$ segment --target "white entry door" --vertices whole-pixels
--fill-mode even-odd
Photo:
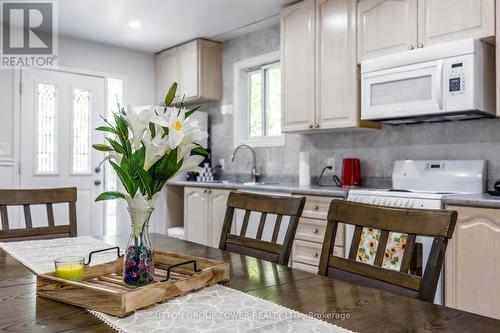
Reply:
[[[102,235],[104,228],[104,203],[95,203],[94,200],[99,193],[103,191],[103,171],[96,168],[104,157],[103,153],[96,151],[91,147],[92,143],[104,143],[104,134],[93,130],[103,123],[98,114],[105,115],[105,78],[63,72],[38,69],[26,69],[22,74],[20,159],[21,157],[21,188],[37,188],[76,187],[78,191],[77,208],[78,235]],[[33,226],[47,225],[45,207],[33,207]],[[54,210],[56,224],[67,224],[68,218],[67,205],[55,205]]]

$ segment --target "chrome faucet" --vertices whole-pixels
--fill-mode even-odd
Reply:
[[[259,177],[261,177],[262,173],[257,172],[256,163],[256,153],[253,147],[249,145],[245,144],[241,144],[235,148],[230,158],[231,162],[234,162],[235,155],[236,153],[240,148],[245,147],[249,149],[252,153],[253,163],[251,174],[252,178],[252,182],[255,183],[257,182]]]

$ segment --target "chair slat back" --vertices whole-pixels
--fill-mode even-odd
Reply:
[[[448,240],[452,237],[457,218],[457,213],[453,211],[409,209],[370,205],[340,200],[333,200],[330,206],[328,214],[328,220],[319,268],[319,274],[348,280],[425,300],[433,301]],[[409,273],[414,254],[416,236],[429,236],[435,239],[422,277]],[[407,234],[406,242],[403,246],[403,254],[399,271],[383,268],[384,257],[387,253],[388,241],[391,233]],[[349,253],[347,258],[342,258],[332,255],[338,223],[350,224],[355,226],[354,232]],[[364,228],[379,229],[380,231],[373,264],[357,261]]]
[[[228,198],[227,207],[219,248],[252,256],[277,263],[286,265],[289,260],[293,241],[297,227],[305,202],[305,197],[286,197],[263,195],[239,192],[231,192]],[[235,209],[240,209],[245,210],[245,214],[239,235],[235,235],[230,233],[232,225],[234,219]],[[250,216],[251,212],[256,212],[261,214],[259,220],[255,239],[246,236],[250,220]],[[276,214],[276,219],[274,222],[273,231],[270,242],[262,240],[263,235],[266,223],[270,223],[267,218],[269,214]],[[283,244],[278,244],[277,242],[282,223],[283,216],[290,216],[290,221],[287,228]]]
[[[0,214],[2,222],[2,230],[0,230],[0,241],[6,241],[36,239],[64,237],[76,237],[77,233],[76,205],[77,195],[77,189],[73,187],[71,188],[39,189],[5,190],[0,190]],[[25,220],[25,228],[15,229],[10,229],[7,206],[22,206]],[[48,225],[41,227],[33,227],[33,223],[31,211],[31,205],[46,205]],[[53,204],[68,203],[69,225],[55,225]]]

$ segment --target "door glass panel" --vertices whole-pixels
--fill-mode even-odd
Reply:
[[[72,172],[75,174],[86,174],[90,173],[90,95],[90,91],[86,89],[74,88],[73,91],[73,134],[72,141],[73,139],[72,162]]]
[[[37,84],[37,139],[36,174],[51,174],[56,173],[57,169],[56,168],[56,85],[41,84]]]
[[[371,106],[377,106],[412,102],[430,100],[432,97],[432,78],[431,74],[426,76],[423,76],[406,79],[392,81],[373,84],[370,86],[371,96],[371,101],[370,99]]]
[[[113,113],[118,111],[118,104],[123,105],[123,81],[119,79],[109,78],[107,81],[107,117],[109,121],[113,122]],[[117,234],[117,200],[107,200],[105,203],[105,230],[106,234]],[[117,191],[118,190],[117,178],[115,173],[109,163],[104,163],[105,171],[105,191]],[[105,135],[111,136],[110,132]]]

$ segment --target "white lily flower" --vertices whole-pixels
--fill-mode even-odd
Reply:
[[[139,106],[127,111],[125,118],[132,132],[133,137],[132,142],[133,146],[136,150],[140,148],[141,141],[148,126],[151,120],[155,115],[154,108],[147,106]]]
[[[152,134],[148,127],[146,131],[143,138],[143,142],[145,147],[145,156],[144,169],[147,171],[158,161],[170,150],[168,143],[168,136],[163,137],[163,130],[161,126],[155,125],[155,130],[156,134],[154,138],[152,138]]]
[[[178,112],[171,112],[170,114],[168,127],[169,131],[168,138],[169,136],[169,144],[171,149],[175,149],[181,142],[184,137],[185,132],[186,122],[185,114],[186,110],[182,109]]]

